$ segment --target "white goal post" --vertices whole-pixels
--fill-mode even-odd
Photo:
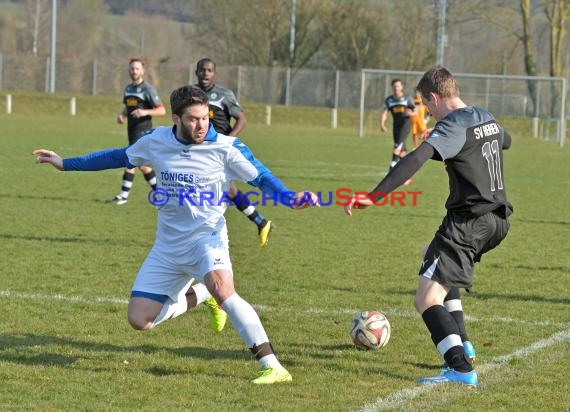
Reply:
[[[458,81],[462,96],[467,104],[478,106],[487,109],[496,116],[507,116],[532,118],[532,136],[537,138],[540,122],[556,123],[556,139],[560,146],[564,147],[566,136],[566,111],[567,79],[560,77],[530,76],[454,73]],[[379,113],[382,109],[385,97],[392,93],[390,82],[395,78],[401,79],[406,85],[406,92],[411,94],[424,72],[414,71],[370,69],[361,69],[360,107],[359,112],[359,136],[364,137],[366,129],[376,131],[379,125],[372,120],[366,119],[379,119]]]

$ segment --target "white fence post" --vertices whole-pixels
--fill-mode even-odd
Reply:
[[[70,100],[70,114],[71,116],[75,116],[76,114],[76,97],[72,97]]]
[[[96,95],[97,91],[97,58],[95,57],[93,61],[93,65],[92,70],[93,74],[92,83],[92,95]]]
[[[335,130],[338,126],[338,109],[339,105],[340,85],[340,71],[336,69],[335,75],[335,79],[334,102],[334,106],[333,110],[331,114],[332,118],[331,119],[331,127]]]
[[[12,96],[11,94],[7,94],[6,97],[6,112],[7,114],[11,114],[12,112]]]
[[[286,80],[285,101],[285,105],[290,107],[292,94],[291,95],[292,79],[292,72],[290,67],[288,67],[286,73]]]
[[[265,107],[265,121],[267,126],[270,126],[271,124],[271,116],[272,112],[270,104]]]

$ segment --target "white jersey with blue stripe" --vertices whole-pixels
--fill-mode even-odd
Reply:
[[[174,254],[187,252],[197,237],[215,235],[223,230],[225,226],[224,213],[229,202],[227,195],[231,180],[240,180],[257,186],[263,176],[271,175],[270,171],[254,157],[250,150],[238,138],[219,134],[211,126],[202,144],[187,144],[177,139],[175,133],[175,127],[157,127],[143,136],[126,150],[128,161],[134,166],[150,166],[155,170],[157,181],[156,201],[167,202],[158,208],[158,220],[156,244],[161,245]]]

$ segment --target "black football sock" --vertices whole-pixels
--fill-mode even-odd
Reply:
[[[155,190],[156,190],[157,184],[156,186],[157,181],[156,176],[154,170],[151,170],[151,172],[144,174],[144,177],[148,184]]]
[[[446,296],[444,300],[444,305],[447,310],[455,321],[459,329],[459,334],[463,343],[470,340],[466,331],[464,320],[464,316],[461,299],[460,292],[458,288],[451,288]]]
[[[469,372],[473,370],[472,366],[466,355],[459,335],[459,331],[455,321],[444,306],[434,305],[424,311],[422,317],[427,327],[431,334],[432,340],[436,346],[438,351],[443,357],[448,366],[459,372]]]
[[[120,195],[123,198],[128,198],[130,190],[131,190],[133,182],[135,176],[134,173],[127,172],[125,171],[123,175],[122,181],[122,185]]]
[[[250,220],[256,224],[260,231],[267,223],[266,219],[245,199],[240,191],[238,191],[235,197],[231,198],[232,202],[236,205],[237,209],[247,216]]]

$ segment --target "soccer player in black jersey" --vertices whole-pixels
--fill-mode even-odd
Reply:
[[[125,87],[123,100],[124,108],[117,117],[117,123],[122,124],[127,120],[128,140],[130,145],[134,144],[144,132],[152,129],[152,117],[165,115],[166,111],[154,87],[144,80],[145,68],[142,59],[134,58],[129,61],[129,75],[131,79],[131,83]],[[108,202],[118,205],[122,205],[127,203],[130,190],[132,186],[135,174],[135,169],[125,169],[123,175],[121,192]],[[156,177],[154,171],[149,167],[141,166],[140,169],[149,185],[154,189],[156,188]]]
[[[383,133],[387,132],[386,123],[389,111],[392,115],[393,121],[393,136],[394,144],[391,162],[389,168],[391,170],[395,166],[397,162],[407,154],[406,145],[406,141],[411,130],[412,124],[410,117],[415,115],[415,105],[411,96],[404,94],[404,83],[399,79],[394,79],[391,83],[393,90],[393,94],[389,96],[385,99],[384,111],[382,113],[380,127]]]
[[[214,83],[216,75],[216,64],[212,59],[204,58],[198,61],[196,68],[196,74],[198,81],[197,86],[207,93],[209,100],[210,120],[217,132],[231,136],[237,136],[243,130],[246,125],[246,117],[244,112],[238,102],[234,93],[230,90]],[[267,245],[269,235],[273,227],[271,220],[267,220],[257,211],[255,207],[244,200],[241,193],[234,182],[232,182],[228,195],[238,209],[257,225],[260,245],[262,247]],[[233,126],[230,121],[235,118]]]
[[[480,261],[482,255],[496,247],[506,237],[509,227],[508,217],[513,211],[512,205],[507,201],[503,170],[503,151],[511,146],[511,137],[488,111],[467,105],[461,100],[458,87],[452,74],[442,66],[436,66],[425,73],[417,86],[429,111],[437,121],[427,140],[414,151],[399,162],[377,186],[364,198],[354,198],[345,208],[345,214],[352,215],[352,209],[367,208],[405,182],[429,159],[444,162],[449,178],[450,193],[446,203],[447,214],[426,251],[419,273],[419,283],[415,299],[415,307],[421,315],[439,352],[444,359],[447,366],[438,376],[420,379],[419,383],[430,384],[448,382],[456,382],[477,387],[478,377],[472,366],[469,350],[465,346],[461,335],[466,336],[458,288],[471,288],[474,263]],[[444,302],[455,301],[448,308]]]

